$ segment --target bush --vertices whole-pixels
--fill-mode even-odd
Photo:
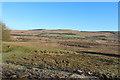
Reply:
[[[0,22],[0,36],[2,36],[2,38],[0,38],[1,40],[5,41],[9,41],[10,39],[10,31],[4,23]]]

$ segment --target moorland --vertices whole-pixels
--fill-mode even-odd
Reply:
[[[2,51],[2,55],[3,65],[2,64],[3,69],[3,73],[2,78],[5,79],[10,78],[8,79],[17,78],[30,79],[51,78],[87,78],[87,79],[91,78],[106,79],[119,78],[119,64],[120,56],[118,53],[118,45],[119,47],[118,41],[119,43],[118,36],[118,32],[112,31],[99,31],[93,32],[85,31],[65,30],[61,29],[55,30],[37,29],[35,30],[11,30],[10,37],[11,35],[11,40],[9,41],[3,41]]]

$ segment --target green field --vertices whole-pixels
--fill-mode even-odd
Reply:
[[[77,35],[65,34],[59,34],[55,33],[57,34],[47,33],[43,33],[45,34],[37,34],[40,36],[53,37],[62,37],[66,38],[64,37],[71,38],[86,38],[83,36]]]

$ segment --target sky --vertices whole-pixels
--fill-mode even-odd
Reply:
[[[5,24],[11,29],[16,30],[21,30],[38,29],[70,29],[82,31],[117,31],[118,29],[118,3],[116,2],[3,2],[2,5],[2,19]]]
[[[120,0],[0,0],[3,2],[119,2]]]

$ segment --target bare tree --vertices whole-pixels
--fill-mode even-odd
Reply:
[[[0,22],[0,29],[3,42],[4,41],[9,41],[10,39],[10,31],[7,27],[3,22]]]

